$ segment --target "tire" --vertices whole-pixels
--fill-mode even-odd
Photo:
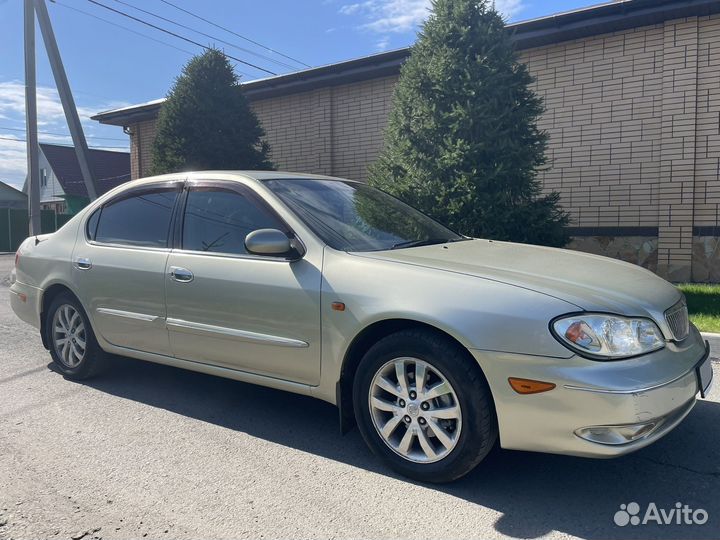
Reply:
[[[97,342],[85,311],[77,299],[70,293],[64,292],[54,298],[45,316],[46,343],[48,343],[55,368],[67,378],[74,380],[82,380],[90,378],[100,373],[106,366],[106,355]]]
[[[379,456],[394,470],[407,477],[424,482],[437,483],[449,482],[464,476],[476,467],[492,449],[498,437],[496,414],[489,386],[479,366],[462,347],[452,340],[438,333],[420,329],[402,331],[383,338],[368,350],[359,364],[353,387],[354,412],[361,434],[372,451]],[[418,392],[415,380],[416,372],[423,378],[422,392]],[[405,375],[405,390],[397,374],[397,364]]]

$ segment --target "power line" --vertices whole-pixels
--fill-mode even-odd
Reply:
[[[163,16],[121,0],[116,0],[114,1],[151,16],[196,33],[247,53],[289,69],[293,70],[297,69],[296,67],[286,63],[258,53],[249,49],[244,48],[215,36],[206,33],[184,24],[178,22]]]
[[[132,29],[109,20],[72,6],[60,3],[56,0],[51,0],[52,3],[65,8],[75,11],[84,15],[125,30],[142,37],[164,45],[185,53],[191,56],[195,56],[195,53],[166,42],[136,31]]]
[[[313,67],[308,64],[292,57],[275,50],[247,37],[207,19],[177,5],[167,0],[161,0],[162,2],[215,27],[225,31],[253,44],[263,48],[268,51],[293,61],[303,66],[310,68]]]
[[[172,36],[190,43],[209,51],[211,48],[204,45],[189,38],[180,35],[176,33],[134,16],[101,3],[96,0],[87,0],[91,3],[113,12],[160,31]],[[254,64],[228,54],[224,53],[226,57],[258,70],[272,75],[276,75],[276,73]]]
[[[127,150],[130,148],[127,146],[88,146],[88,148],[97,149],[118,149]],[[26,139],[13,138],[0,136],[0,140],[4,140],[22,143],[26,143]],[[52,143],[41,143],[44,144],[54,144]],[[65,146],[71,146],[69,145],[62,145]]]
[[[95,136],[86,136],[86,138],[102,140],[121,141],[127,140],[122,138],[118,138]],[[49,132],[45,131],[37,131],[43,134],[56,136],[69,137],[69,134]],[[25,128],[16,128],[4,126],[0,126],[0,129],[12,131],[25,132]]]
[[[128,27],[98,16],[75,7],[64,4],[62,4],[56,0],[49,0],[53,3],[59,6],[70,9],[79,13],[122,29],[147,39],[164,45],[187,54],[194,57],[196,53],[176,46],[167,42],[155,38],[146,34],[139,32]],[[252,75],[240,70],[236,70],[240,73],[249,77]],[[83,92],[75,91],[79,93]]]

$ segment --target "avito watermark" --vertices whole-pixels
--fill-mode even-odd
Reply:
[[[707,522],[709,517],[707,511],[703,509],[693,509],[689,505],[678,502],[671,509],[660,508],[653,502],[649,503],[643,514],[639,504],[635,502],[629,503],[620,505],[620,509],[614,514],[614,521],[617,526],[656,524],[659,525],[703,525]]]

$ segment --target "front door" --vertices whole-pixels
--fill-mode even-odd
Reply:
[[[168,334],[165,323],[165,267],[169,251],[169,239],[174,205],[183,186],[178,182],[165,182],[157,185],[147,186],[126,192],[106,203],[86,219],[84,238],[78,240],[73,255],[73,277],[81,300],[92,318],[96,332],[114,346],[171,356]]]
[[[320,317],[321,253],[308,253],[300,260],[290,261],[282,257],[250,255],[244,248],[246,234],[258,229],[273,228],[292,234],[287,225],[252,189],[236,182],[207,182],[190,185],[187,189],[179,246],[170,253],[166,267],[167,322],[172,350],[176,357],[307,384],[318,384],[320,372]]]

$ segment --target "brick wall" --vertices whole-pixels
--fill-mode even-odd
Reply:
[[[582,227],[658,227],[657,273],[674,280],[690,280],[693,255],[693,226],[701,224],[716,225],[720,199],[720,183],[718,179],[720,88],[717,75],[720,59],[715,55],[720,47],[720,18],[713,16],[669,21],[662,24],[524,51],[523,58],[536,78],[535,89],[545,100],[547,110],[540,125],[550,133],[550,168],[541,175],[545,188],[560,191],[564,205],[572,212],[573,224]]]
[[[364,181],[367,176],[366,166],[375,160],[382,146],[384,129],[392,102],[392,93],[397,77],[393,76],[284,96],[251,102],[253,107],[264,127],[272,150],[272,159],[280,169],[334,175]]]
[[[144,177],[150,174],[152,163],[152,146],[156,133],[156,119],[144,121],[131,126],[130,131],[131,169],[131,175],[132,179]]]
[[[716,252],[720,211],[720,76],[720,15],[668,21],[661,24],[526,50],[520,55],[536,79],[535,91],[545,99],[546,110],[540,125],[550,134],[549,167],[539,175],[546,190],[559,190],[579,238],[570,246],[639,262],[674,280],[702,279],[710,273],[705,268]],[[251,102],[266,130],[274,161],[280,169],[336,175],[361,180],[367,178],[367,167],[380,152],[396,75]],[[132,126],[132,175],[146,174],[150,164],[149,144],[154,136],[154,120]],[[634,245],[643,250],[634,256],[630,252]],[[617,236],[631,239],[618,242]]]
[[[267,99],[251,101],[251,106],[256,113],[266,132],[266,138],[271,148],[273,161],[279,169],[284,170],[333,175],[359,180],[367,179],[367,165],[375,160],[383,145],[383,131],[386,124],[392,102],[392,93],[398,76],[392,76]],[[152,144],[156,131],[156,120],[147,120],[131,126],[131,177],[136,178],[148,175],[151,167]]]

